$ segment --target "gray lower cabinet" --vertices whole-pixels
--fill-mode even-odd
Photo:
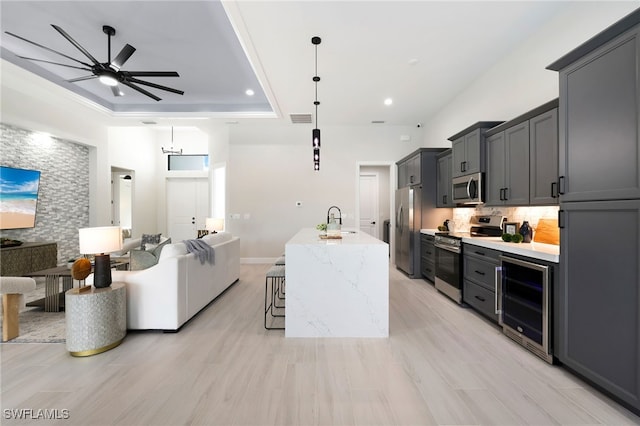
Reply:
[[[495,312],[496,295],[495,291],[496,279],[496,269],[500,264],[499,256],[502,252],[465,243],[463,246],[463,301],[470,306],[496,324],[498,323],[498,316]]]
[[[435,257],[434,236],[425,234],[421,234],[421,270],[422,276],[426,278],[432,282],[434,282],[435,278]]]
[[[530,178],[529,201],[529,205],[549,205],[558,204],[558,190],[557,186],[558,170],[558,107],[532,118],[529,122],[530,142]]]
[[[456,205],[452,200],[451,194],[452,190],[452,154],[451,149],[438,156],[437,163],[437,207],[455,207]]]
[[[562,363],[636,409],[640,409],[640,200],[563,203],[560,213],[561,261],[560,265],[561,275],[556,318],[558,322],[557,355]]]

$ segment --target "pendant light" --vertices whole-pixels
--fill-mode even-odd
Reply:
[[[315,108],[315,127],[312,131],[312,144],[313,148],[314,170],[319,172],[320,166],[320,129],[318,129],[317,120],[318,122],[318,106],[320,103],[318,100],[317,84],[320,80],[320,78],[317,74],[317,48],[321,41],[321,37],[315,36],[310,40],[315,47],[315,75],[313,78],[315,85],[315,98],[314,102]]]
[[[167,150],[163,146],[162,149],[163,154],[183,155],[182,154],[182,149],[176,150],[175,151],[173,145],[174,139],[173,126],[171,126],[171,148]]]

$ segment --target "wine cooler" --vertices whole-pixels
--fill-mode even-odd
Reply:
[[[551,352],[550,319],[550,267],[506,256],[501,256],[501,268],[496,290],[499,318],[504,334],[520,344],[547,362],[553,364],[553,357]]]

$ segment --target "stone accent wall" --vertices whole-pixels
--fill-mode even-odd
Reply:
[[[89,148],[71,141],[42,135],[38,133],[9,125],[0,123],[0,165],[41,171],[35,228],[26,229],[4,230],[0,231],[1,236],[24,241],[48,241],[57,243],[59,264],[79,256],[78,239],[78,228],[89,227]]]

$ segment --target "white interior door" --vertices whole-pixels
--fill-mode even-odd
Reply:
[[[378,174],[360,174],[360,196],[359,200],[360,222],[359,226],[360,230],[369,234],[379,239],[379,226],[378,222],[379,214],[379,189]]]
[[[169,236],[175,242],[197,238],[197,229],[204,229],[209,204],[208,199],[208,180],[205,178],[177,178],[167,180],[167,227]]]

